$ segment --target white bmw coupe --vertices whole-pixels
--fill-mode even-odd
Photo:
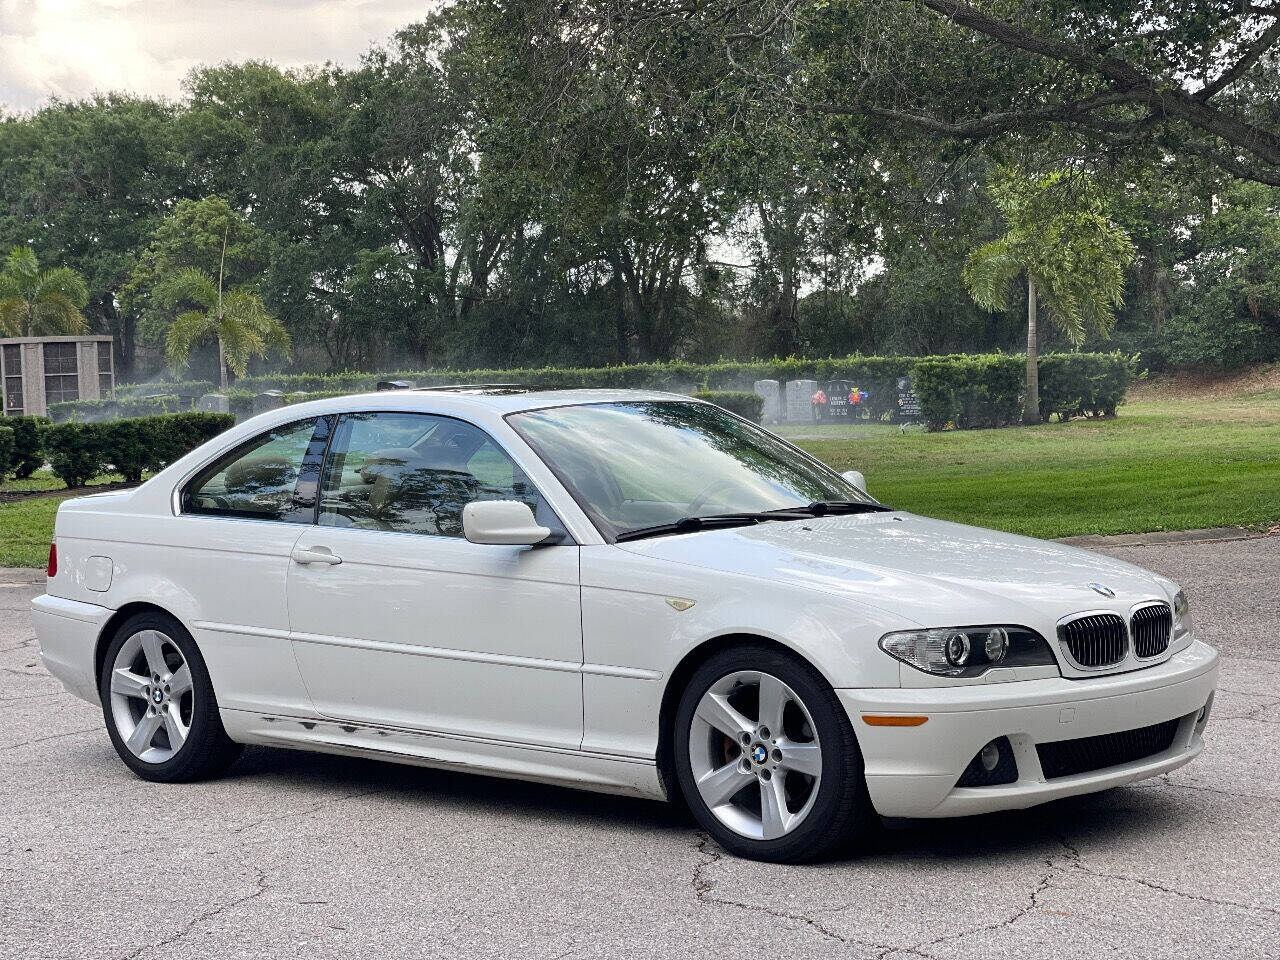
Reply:
[[[342,753],[684,802],[718,843],[741,856],[788,862],[828,856],[868,836],[882,817],[941,817],[1017,808],[1158,776],[1199,754],[1218,674],[1217,652],[1194,638],[1185,597],[1174,582],[1126,563],[1061,545],[915,516],[872,500],[856,472],[841,475],[767,431],[710,404],[662,393],[461,388],[388,392],[310,402],[257,416],[199,448],[135,489],[68,500],[59,510],[45,593],[32,603],[45,666],[72,692],[102,707],[109,736],[124,763],[148,781],[185,781],[219,774],[245,743]]]

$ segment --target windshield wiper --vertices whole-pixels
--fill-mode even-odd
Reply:
[[[862,501],[817,501],[802,506],[783,508],[769,513],[776,515],[797,514],[813,517],[819,517],[830,514],[850,514],[870,512],[888,512],[894,510],[890,506]]]
[[[794,519],[803,519],[811,515],[804,510],[785,509],[764,512],[748,513],[731,513],[703,516],[691,516],[682,518],[676,521],[623,532],[615,536],[615,542],[622,542],[664,535],[689,533],[709,529],[753,525],[761,522]]]

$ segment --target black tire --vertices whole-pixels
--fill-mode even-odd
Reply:
[[[120,758],[137,776],[149,781],[170,783],[194,781],[213,778],[223,773],[240,754],[242,747],[228,737],[221,722],[215,694],[202,656],[194,640],[180,622],[166,614],[157,611],[140,613],[130,617],[118,627],[106,650],[99,678],[99,695],[109,736]],[[132,635],[145,630],[153,630],[165,634],[180,651],[191,673],[192,691],[190,728],[184,744],[164,762],[148,762],[133,754],[121,738],[113,713],[110,685],[113,665],[121,648]]]
[[[675,715],[672,736],[676,774],[686,804],[700,826],[727,851],[744,858],[774,862],[797,863],[828,859],[864,849],[880,834],[881,822],[871,805],[866,786],[862,756],[850,720],[831,686],[808,664],[796,656],[765,644],[745,644],[716,653],[693,674],[682,694]],[[759,671],[774,676],[792,689],[811,714],[822,749],[821,777],[813,805],[805,819],[788,834],[767,841],[744,836],[722,823],[707,805],[698,790],[690,759],[691,724],[703,695],[717,682],[738,671]]]

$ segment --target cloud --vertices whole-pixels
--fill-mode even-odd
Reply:
[[[0,0],[0,109],[33,110],[52,97],[71,99],[114,90],[153,96],[177,97],[185,74],[197,65],[264,58],[286,68],[327,61],[352,64],[371,44],[386,40],[395,30],[426,15],[434,4],[426,0]]]

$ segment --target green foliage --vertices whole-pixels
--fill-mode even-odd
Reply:
[[[1076,417],[1114,417],[1119,404],[1124,398],[1130,382],[1138,376],[1138,356],[1115,352],[1110,354],[1059,353],[1042,356],[1039,361],[1041,419],[1046,420],[1053,413],[1062,421]]]
[[[85,279],[74,270],[63,267],[41,270],[35,253],[30,247],[16,246],[10,252],[0,273],[0,336],[23,337],[46,336],[83,333],[87,329],[83,313],[88,297]]]
[[[15,441],[13,469],[16,478],[25,479],[43,465],[45,458],[43,439],[43,434],[49,423],[47,418],[35,416],[7,417],[4,424],[13,430]]]
[[[5,478],[14,465],[16,443],[13,429],[0,423],[0,481]]]
[[[1008,228],[1006,234],[975,249],[966,262],[962,276],[976,303],[991,311],[1007,310],[1015,282],[1023,275],[1034,282],[1037,298],[1048,308],[1049,316],[1071,343],[1078,345],[1090,331],[1106,335],[1123,300],[1126,270],[1134,258],[1134,245],[1126,232],[1111,222],[1107,199],[1089,178],[1058,172],[1034,180],[1013,169],[999,171],[988,189]]]
[[[178,413],[192,410],[191,398],[177,395],[162,395],[146,397],[125,397],[113,399],[69,401],[52,404],[49,409],[50,417],[56,423],[69,421],[90,422],[103,421],[123,417],[149,416],[168,413]]]
[[[741,391],[698,391],[691,394],[694,398],[714,404],[753,422],[759,423],[763,412],[763,397],[753,392]]]
[[[165,396],[171,395],[197,397],[213,391],[217,385],[210,380],[159,380],[135,384],[117,384],[112,392],[112,399],[116,400],[146,396],[146,395]]]
[[[230,415],[197,412],[180,414],[123,419],[97,423],[68,422],[52,425],[46,432],[46,443],[53,472],[69,487],[77,487],[114,467],[127,481],[138,482],[144,471],[156,471],[175,461],[186,453],[234,425],[235,418]]]
[[[183,369],[188,365],[193,347],[201,341],[216,340],[225,356],[225,364],[240,377],[246,374],[250,360],[276,353],[288,357],[291,339],[282,325],[267,310],[260,297],[249,289],[241,288],[223,291],[221,282],[194,268],[185,268],[165,277],[157,284],[154,295],[158,303],[170,310],[194,303],[195,308],[184,310],[173,319],[165,335],[165,356],[174,369]]]

